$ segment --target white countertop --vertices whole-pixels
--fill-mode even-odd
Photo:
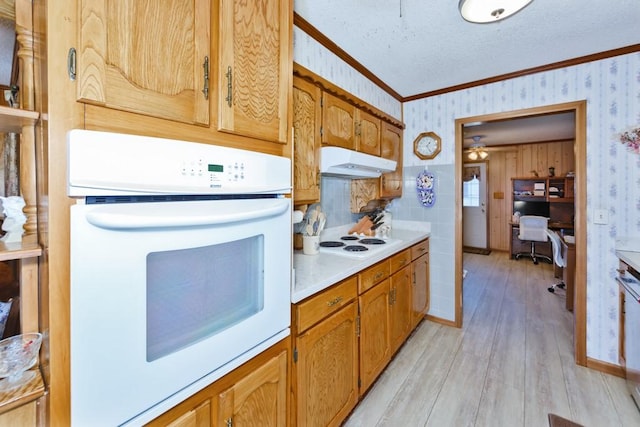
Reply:
[[[635,270],[640,271],[640,236],[635,238],[630,238],[620,239],[616,241],[616,255],[623,261],[627,264],[635,269]]]
[[[413,221],[393,221],[390,238],[401,240],[401,244],[396,244],[387,250],[381,251],[370,257],[362,259],[357,259],[324,253],[320,253],[316,255],[305,255],[300,251],[294,251],[294,257],[293,262],[295,275],[291,298],[292,303],[296,303],[310,296],[315,294],[332,285],[376,263],[421,241],[430,236],[430,223]],[[332,232],[329,228],[326,232]]]

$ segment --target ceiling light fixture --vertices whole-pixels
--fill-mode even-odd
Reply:
[[[480,143],[481,135],[477,135],[472,137],[474,143],[469,149],[468,158],[474,161],[479,159],[484,160],[488,157],[489,153],[487,150],[485,145]]]
[[[508,17],[519,11],[529,4],[533,0],[459,0],[459,9],[462,16],[466,21],[477,23],[488,23],[498,21]]]

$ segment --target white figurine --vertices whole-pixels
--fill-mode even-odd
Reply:
[[[6,233],[0,240],[6,243],[17,242],[21,242],[24,231],[23,226],[26,221],[26,216],[23,212],[25,202],[23,198],[19,196],[12,196],[8,197],[0,197],[5,218],[2,224],[2,228]]]

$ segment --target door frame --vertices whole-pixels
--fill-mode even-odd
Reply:
[[[455,171],[454,176],[455,198],[455,229],[454,233],[455,257],[455,326],[462,327],[463,320],[463,297],[462,293],[463,271],[462,218],[463,126],[468,123],[492,121],[547,114],[571,112],[575,112],[575,138],[574,142],[575,164],[575,196],[574,200],[576,261],[575,284],[574,329],[574,356],[576,364],[582,366],[587,366],[586,342],[587,333],[586,328],[587,309],[586,286],[586,236],[587,232],[586,209],[586,100],[578,101],[482,115],[470,117],[455,119]]]

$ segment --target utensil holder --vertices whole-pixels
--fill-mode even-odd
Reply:
[[[319,250],[319,236],[315,235],[303,235],[303,253],[306,255],[314,255],[318,254]]]

